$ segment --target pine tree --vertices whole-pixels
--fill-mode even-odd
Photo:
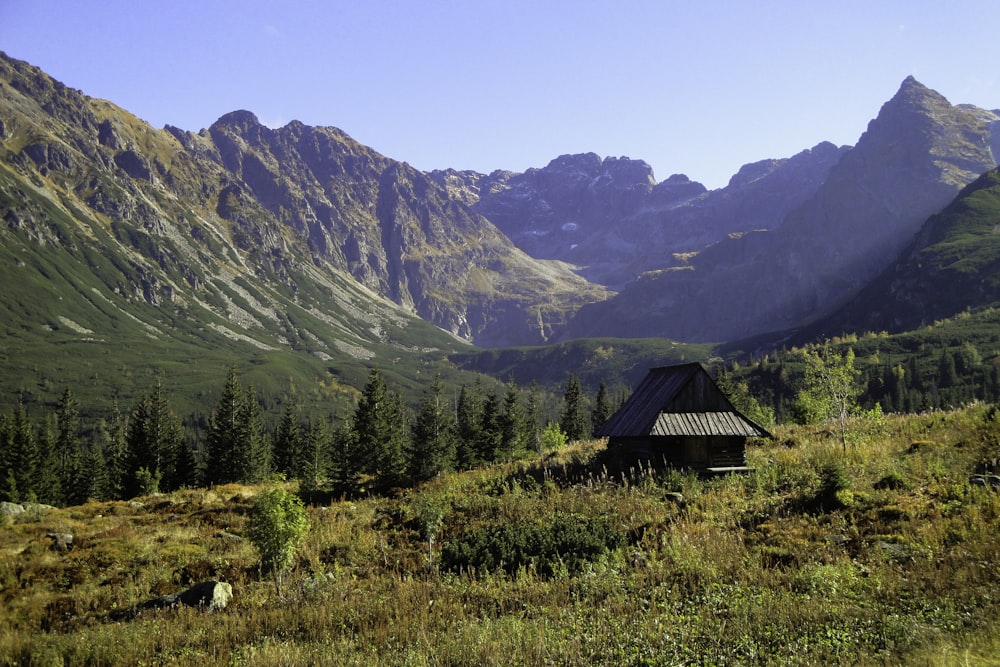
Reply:
[[[258,483],[266,479],[270,471],[270,444],[264,431],[263,415],[254,387],[250,386],[244,394],[239,413],[240,427],[237,442],[237,457],[238,481],[246,483]]]
[[[165,471],[163,484],[165,490],[172,490],[195,487],[199,481],[199,474],[197,457],[194,450],[183,436],[182,433],[173,439],[169,458],[170,462],[169,468]]]
[[[158,491],[163,477],[172,477],[173,459],[178,447],[178,441],[184,438],[183,428],[179,420],[173,413],[164,392],[161,379],[157,378],[154,387],[148,395],[141,399],[133,410],[128,422],[125,439],[126,445],[126,472],[124,482],[124,496],[128,497]]]
[[[512,378],[508,383],[504,398],[502,411],[500,415],[499,442],[499,449],[498,454],[504,459],[508,460],[512,459],[524,448],[526,441],[524,412],[520,400],[520,394],[514,381]]]
[[[31,488],[30,494],[38,503],[65,505],[61,483],[59,465],[57,458],[56,445],[58,438],[57,416],[53,414],[40,423],[36,437],[36,462],[30,484]],[[67,473],[71,470],[71,462],[67,461]]]
[[[331,440],[331,453],[328,470],[328,474],[331,480],[334,494],[338,496],[354,496],[358,491],[360,484],[360,476],[363,469],[363,462],[358,455],[358,448],[354,430],[350,424],[342,424],[334,430]]]
[[[475,382],[470,386],[463,385],[459,394],[457,406],[457,428],[456,464],[459,468],[466,469],[478,464],[481,460],[477,446],[481,439],[483,428],[483,397],[481,381],[477,378]]]
[[[406,467],[403,448],[408,435],[408,423],[400,398],[388,391],[380,371],[376,368],[372,370],[353,417],[354,442],[363,463],[362,469],[370,475],[376,485],[385,488],[400,485],[404,476]]]
[[[302,477],[305,466],[304,444],[299,423],[298,408],[293,402],[287,402],[281,420],[275,433],[272,449],[273,465],[275,471],[293,479]]]
[[[102,445],[102,436],[98,435],[95,441],[78,452],[76,464],[74,468],[74,475],[69,492],[66,496],[67,502],[74,505],[82,504],[92,499],[99,500],[110,500],[108,473]]]
[[[319,490],[323,476],[330,466],[330,452],[332,444],[332,437],[326,420],[318,418],[309,419],[307,435],[301,457],[297,465],[300,470],[300,488],[304,491],[309,492]]]
[[[28,499],[33,492],[33,484],[38,455],[33,424],[27,414],[23,404],[19,403],[10,417],[4,420],[4,424],[0,432],[0,452],[3,456],[0,465],[0,496],[3,500],[18,503]]]
[[[443,386],[440,376],[436,375],[428,391],[424,397],[414,424],[411,445],[408,449],[408,475],[411,480],[417,482],[429,480],[453,467],[456,449],[456,419],[454,414],[443,395]]]
[[[240,384],[235,366],[230,366],[221,398],[210,420],[206,446],[204,480],[205,484],[246,483],[255,483],[264,479],[269,472],[270,458],[270,446],[264,435],[263,420],[259,403],[252,387],[244,391]]]
[[[571,374],[568,380],[563,399],[563,407],[560,419],[560,428],[569,441],[585,440],[591,436],[591,421],[586,406],[580,383],[577,377]]]
[[[237,375],[235,366],[230,366],[222,395],[209,421],[209,428],[206,441],[204,472],[204,484],[209,485],[239,482],[241,473],[237,452],[243,426],[240,422],[243,416],[243,393]]]
[[[607,421],[611,417],[612,412],[606,387],[604,382],[602,381],[599,386],[598,392],[595,401],[594,407],[591,414],[592,433],[596,433]]]
[[[503,426],[502,421],[502,407],[501,400],[497,392],[491,389],[486,395],[483,405],[482,427],[475,447],[478,460],[482,462],[491,462],[496,460],[500,450]]]
[[[531,451],[542,453],[544,449],[541,436],[541,418],[537,382],[532,380],[528,391],[525,409],[525,432],[526,438],[525,447]]]
[[[113,405],[110,425],[106,428],[107,436],[107,443],[104,449],[105,467],[107,471],[107,499],[126,499],[126,482],[128,475],[128,454],[126,441],[127,423],[120,410],[116,399]]]
[[[68,492],[72,484],[77,470],[73,467],[79,465],[78,451],[80,447],[80,424],[79,403],[68,386],[58,400],[56,411],[57,427],[58,431],[54,445],[54,451],[57,467],[57,473],[61,487],[64,493]]]

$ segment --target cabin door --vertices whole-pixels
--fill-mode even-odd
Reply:
[[[709,459],[708,444],[706,439],[702,437],[694,437],[685,440],[685,454],[686,464],[692,467],[709,467]]]

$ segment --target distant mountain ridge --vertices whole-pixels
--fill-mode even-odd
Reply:
[[[685,341],[726,341],[813,323],[849,301],[893,262],[927,220],[981,174],[995,167],[1000,149],[999,113],[952,103],[910,77],[888,101],[853,148],[822,142],[789,158],[763,160],[743,166],[724,188],[711,191],[680,173],[659,182],[643,160],[582,154],[558,156],[544,167],[520,173],[443,170],[424,173],[360,144],[335,127],[309,127],[296,121],[272,130],[247,111],[234,111],[197,134],[169,126],[158,131],[116,106],[63,86],[29,64],[0,56],[0,206],[9,277],[23,276],[16,251],[58,265],[55,248],[76,262],[64,280],[114,303],[121,317],[139,320],[163,337],[179,322],[263,349],[293,349],[319,356],[377,359],[393,348],[447,347],[462,340],[484,347],[527,345],[594,336],[670,338]],[[25,309],[8,299],[3,307],[13,323]],[[77,326],[101,335],[99,316]]]
[[[642,275],[612,299],[582,308],[562,336],[605,335],[661,336],[690,341],[725,341],[801,326],[833,311],[854,295],[891,263],[928,217],[948,204],[961,188],[995,166],[1000,152],[1000,114],[967,105],[952,106],[945,98],[909,77],[869,126],[856,146],[844,152],[817,190],[787,214],[775,230],[729,236],[682,264]]]

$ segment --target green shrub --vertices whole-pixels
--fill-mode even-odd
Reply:
[[[276,487],[263,492],[257,498],[252,510],[248,537],[260,554],[262,568],[273,574],[276,586],[280,590],[280,576],[282,571],[290,565],[294,557],[299,543],[309,527],[309,523],[306,511],[300,499],[282,488]]]
[[[551,575],[564,568],[571,572],[577,571],[583,563],[595,561],[609,550],[624,545],[624,536],[605,519],[585,517],[558,511],[546,525],[520,523],[493,525],[474,530],[446,545],[442,552],[442,563],[445,568],[456,572],[465,569],[492,571],[499,569],[514,573],[523,567],[534,567],[536,571],[544,575]]]

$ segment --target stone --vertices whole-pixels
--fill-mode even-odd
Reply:
[[[145,609],[173,607],[180,605],[202,608],[212,611],[222,610],[227,606],[233,595],[231,584],[214,580],[208,580],[197,584],[184,591],[163,596],[146,602],[140,608]]]
[[[45,536],[52,540],[51,548],[56,551],[63,552],[69,551],[73,545],[73,535],[66,533],[57,533],[53,532],[48,534]]]
[[[25,509],[22,505],[5,501],[0,502],[0,515],[12,516],[16,516],[24,513]]]

